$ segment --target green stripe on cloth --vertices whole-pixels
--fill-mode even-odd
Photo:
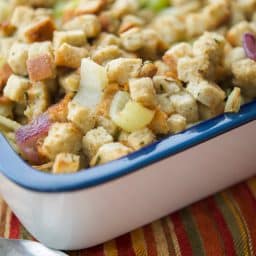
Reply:
[[[215,199],[219,208],[221,211],[230,231],[233,238],[234,243],[236,252],[236,255],[240,256],[244,256],[248,254],[248,249],[247,245],[244,241],[243,235],[239,227],[236,219],[233,212],[231,210],[227,203],[227,197],[225,201],[225,196],[223,193],[219,193],[221,194],[215,196]]]
[[[204,251],[202,239],[201,239],[199,231],[195,223],[192,215],[188,207],[187,209],[183,209],[180,213],[185,229],[187,233],[192,247],[193,255],[199,256],[203,256],[205,255],[205,251]]]

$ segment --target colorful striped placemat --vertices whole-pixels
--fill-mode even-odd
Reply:
[[[210,256],[220,256],[224,255],[233,256],[237,255],[242,256],[256,256],[256,177],[250,180],[190,206],[182,210],[137,230],[111,241],[93,248],[76,252],[67,252],[71,256],[157,256],[166,256],[170,255],[179,256],[199,256],[203,255]],[[0,199],[0,236],[8,238],[12,238],[33,239],[24,228],[2,199]]]

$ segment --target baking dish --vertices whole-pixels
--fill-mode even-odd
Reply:
[[[220,190],[230,185],[234,184],[255,174],[256,168],[255,156],[256,140],[256,101],[243,106],[239,114],[225,114],[199,124],[179,134],[165,138],[128,156],[104,165],[74,174],[56,176],[34,170],[20,158],[14,159],[10,148],[4,138],[0,135],[0,144],[5,150],[0,153],[0,191],[2,195],[22,223],[35,238],[51,248],[69,250],[85,248],[93,246],[118,236],[150,222]]]

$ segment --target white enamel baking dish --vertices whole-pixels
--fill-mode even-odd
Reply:
[[[32,169],[19,158],[13,157],[5,139],[0,135],[0,145],[7,149],[0,153],[0,192],[4,198],[23,224],[35,238],[51,248],[70,250],[90,247],[116,237],[170,213],[189,204],[249,177],[256,173],[256,101],[243,107],[240,114],[224,115],[202,123],[180,134],[166,138],[135,153],[114,162],[72,175],[55,176],[37,171]]]

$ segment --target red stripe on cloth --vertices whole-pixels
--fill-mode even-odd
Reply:
[[[247,224],[247,228],[249,229],[250,235],[252,239],[253,247],[254,252],[256,253],[256,217],[255,219],[256,211],[256,201],[254,197],[248,187],[244,184],[241,184],[236,186],[236,187],[231,189],[232,193],[232,194],[238,203],[241,211],[245,219]]]
[[[80,256],[102,256],[106,255],[104,253],[104,246],[102,245],[98,245],[100,246],[96,246],[91,248],[87,250],[82,250],[84,251],[80,252]]]
[[[12,239],[18,239],[20,234],[20,225],[21,225],[19,221],[16,216],[12,213],[11,212],[10,227],[9,238]]]
[[[136,256],[134,251],[133,248],[130,234],[126,234],[116,239],[116,243],[118,254],[120,256]]]
[[[173,223],[175,232],[178,240],[181,252],[181,255],[190,256],[190,255],[193,256],[193,253],[191,245],[188,238],[188,234],[186,232],[181,219],[179,215],[179,213],[175,213],[170,216],[170,217]]]
[[[145,241],[146,241],[147,249],[148,256],[157,256],[157,251],[154,237],[151,225],[148,225],[143,228]]]
[[[226,253],[227,256],[232,256],[236,255],[235,249],[234,246],[234,242],[232,238],[232,236],[224,219],[213,198],[212,197],[204,201],[207,203],[209,210],[212,214],[213,218],[214,218],[218,229],[223,241]]]

